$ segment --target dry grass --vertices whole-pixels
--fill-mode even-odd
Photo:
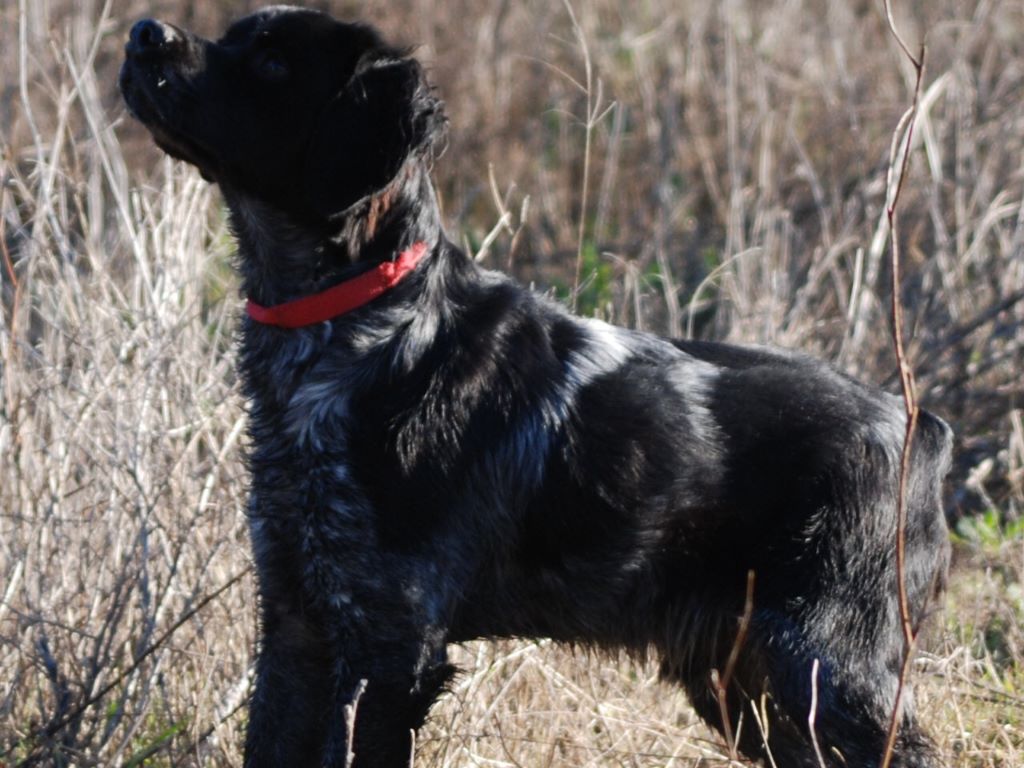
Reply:
[[[233,327],[240,303],[229,267],[231,247],[216,193],[184,167],[160,159],[117,102],[112,82],[129,21],[151,11],[210,33],[251,4],[12,2],[0,11],[0,765],[239,765],[254,615],[243,513],[244,480],[239,458],[243,414],[233,375]],[[335,3],[334,11],[374,20],[401,40],[420,43],[452,116],[451,146],[436,170],[452,232],[475,251],[486,243],[489,263],[567,295],[579,254],[583,281],[579,310],[663,332],[796,346],[822,354],[869,380],[896,387],[888,327],[884,187],[890,136],[914,82],[874,3],[854,0],[700,3],[695,0],[578,0],[579,37],[563,5],[548,2],[370,1]],[[956,524],[957,560],[949,601],[915,670],[922,712],[953,766],[1024,766],[1024,411],[1024,6],[1010,0],[946,0],[896,4],[900,27],[912,42],[927,32],[928,60],[920,122],[901,209],[907,337],[924,404],[953,421],[961,443],[948,501]],[[543,642],[455,648],[464,673],[419,739],[420,766],[726,765],[726,745],[696,723],[681,694],[655,682],[653,668],[624,659],[588,658]],[[587,93],[582,39],[593,71]]]

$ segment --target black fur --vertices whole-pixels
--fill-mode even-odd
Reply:
[[[414,59],[384,43],[374,30],[299,9],[275,8],[244,18],[215,44],[161,22],[141,21],[132,31],[120,83],[128,105],[166,151],[195,165],[223,189],[239,244],[238,262],[246,295],[266,306],[317,292],[424,241],[430,254],[398,287],[359,310],[313,327],[287,331],[244,320],[241,368],[250,405],[251,536],[259,577],[263,630],[246,744],[246,766],[341,765],[352,748],[358,766],[405,766],[414,730],[449,677],[446,644],[481,637],[536,636],[660,655],[664,676],[685,686],[701,717],[722,728],[710,670],[723,671],[737,635],[749,569],[756,573],[754,607],[727,698],[733,730],[742,710],[766,695],[771,751],[778,766],[818,766],[808,729],[813,662],[819,660],[816,735],[827,765],[866,768],[878,765],[903,651],[894,562],[897,477],[905,422],[901,402],[800,354],[660,338],[570,316],[562,307],[476,265],[444,236],[429,174],[432,150],[444,128],[443,113]],[[915,622],[944,581],[949,545],[938,492],[949,461],[950,431],[940,419],[923,412],[915,438],[908,500],[907,581]],[[918,768],[940,764],[907,707],[893,765]],[[747,711],[739,749],[756,759],[766,748]],[[342,723],[363,679],[352,745]]]

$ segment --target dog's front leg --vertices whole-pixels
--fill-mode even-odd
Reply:
[[[324,765],[333,768],[408,768],[412,757],[413,734],[422,724],[431,705],[450,676],[452,670],[445,662],[445,645],[435,643],[429,638],[410,638],[407,643],[388,643],[388,647],[379,648],[371,657],[345,660],[346,673],[339,689],[325,752]]]
[[[413,732],[421,726],[433,701],[451,676],[452,668],[447,664],[446,591],[434,568],[424,566],[418,559],[379,553],[362,553],[366,559],[359,571],[365,578],[353,582],[350,601],[336,607],[340,614],[332,618],[333,646],[336,650],[334,694],[323,764],[335,768],[407,768],[410,764]]]
[[[334,687],[331,671],[334,664],[329,641],[323,629],[323,623],[280,604],[263,604],[263,636],[257,658],[255,687],[250,706],[244,765],[248,768],[269,768],[277,766],[320,766],[330,730]]]
[[[418,728],[451,672],[446,662],[447,625],[457,594],[459,557],[443,559],[435,548],[414,554],[406,548],[387,548],[378,541],[373,510],[359,505],[357,515],[339,501],[326,508],[306,506],[302,518],[285,515],[263,501],[270,492],[252,496],[252,535],[261,593],[262,633],[247,741],[245,768],[284,765],[342,768],[408,768],[414,730]],[[356,495],[333,487],[327,497],[336,500]]]
[[[307,612],[300,614],[274,606],[264,606],[264,636],[258,656],[256,685],[250,709],[245,758],[245,768],[288,765],[339,768],[407,768],[412,750],[412,732],[420,727],[429,708],[452,672],[445,659],[445,639],[442,633],[416,626],[405,617],[399,624],[394,614],[359,608],[322,618]]]

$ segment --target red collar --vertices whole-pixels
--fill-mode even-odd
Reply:
[[[415,268],[428,250],[425,242],[417,242],[401,253],[395,261],[381,263],[376,267],[356,277],[316,294],[269,307],[262,306],[249,299],[245,309],[250,318],[263,324],[292,329],[324,322],[351,311],[366,304],[395,286],[401,279]]]

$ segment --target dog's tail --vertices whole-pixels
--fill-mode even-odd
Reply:
[[[943,482],[951,467],[953,444],[953,431],[943,419],[925,410],[920,410],[912,444],[910,471],[906,492],[906,505],[908,522],[906,543],[908,596],[919,621],[929,602],[945,589],[950,555],[949,535],[942,495]]]

